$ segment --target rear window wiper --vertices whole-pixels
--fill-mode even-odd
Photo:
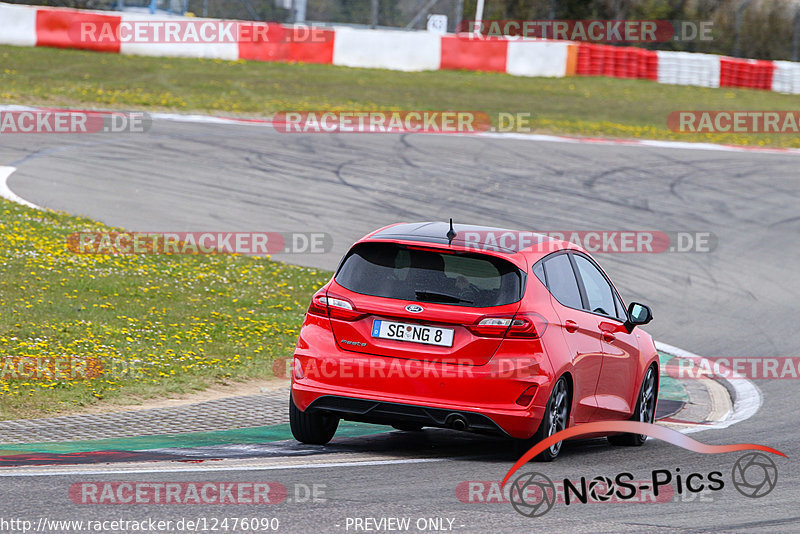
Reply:
[[[474,301],[463,299],[457,296],[444,293],[429,291],[415,291],[416,296],[420,300],[435,302],[454,303],[461,303],[472,304]]]

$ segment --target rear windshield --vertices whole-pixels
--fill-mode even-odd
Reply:
[[[354,247],[345,259],[335,277],[337,283],[349,290],[360,294],[421,302],[432,302],[474,307],[490,307],[513,303],[521,299],[522,277],[520,270],[509,262],[492,256],[472,253],[454,254],[412,248],[390,243],[362,243]]]

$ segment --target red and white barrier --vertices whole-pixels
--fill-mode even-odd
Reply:
[[[307,27],[294,27],[273,23],[245,23],[249,28],[242,29],[249,35],[266,35],[266,39],[239,42],[238,59],[261,61],[282,61],[327,64],[333,64],[333,58],[335,30],[314,27],[312,35]]]
[[[416,32],[358,29],[343,27],[336,27],[333,54],[333,64],[348,67],[377,68],[406,71],[438,70],[441,63],[441,36],[428,32]]]
[[[775,69],[773,76],[772,91],[795,94],[800,93],[800,63],[785,61],[774,61]]]
[[[131,55],[156,56],[185,57],[229,60],[234,61],[239,59],[239,53],[238,44],[234,42],[205,42],[191,43],[187,42],[181,43],[153,42],[122,42],[120,50],[122,54]],[[123,12],[121,16],[121,22],[130,24],[140,21],[154,20],[152,15]],[[191,19],[199,23],[206,19]],[[187,20],[184,18],[176,18],[176,20]]]
[[[578,52],[577,57],[576,74],[590,76],[604,76],[636,79],[636,78],[656,80],[658,76],[659,62],[656,53],[648,50],[631,47],[620,47],[608,45],[582,43],[577,45]]]
[[[95,41],[81,38],[81,24],[93,24],[99,27],[106,25],[114,31],[118,28],[121,18],[117,13],[53,8],[36,8],[36,46],[44,46],[64,48],[74,48],[97,51],[120,53],[120,42],[115,40]]]
[[[21,6],[6,4],[0,4],[0,42],[7,44],[19,46],[35,46],[37,42],[36,19],[36,10],[26,6]]]
[[[230,60],[282,61],[330,64],[342,66],[410,71],[454,69],[499,72],[520,76],[539,76],[560,77],[572,75],[648,79],[661,83],[707,87],[740,87],[800,94],[800,63],[738,59],[708,54],[646,50],[637,48],[564,41],[493,38],[471,39],[466,34],[441,36],[430,32],[358,29],[349,27],[313,28],[314,36],[307,35],[310,28],[273,23],[232,21],[239,28],[245,28],[263,37],[255,39],[219,42],[129,42],[118,37],[95,41],[83,38],[79,29],[86,23],[108,28],[113,36],[121,25],[154,19],[148,15],[0,4],[0,44],[73,48],[135,55],[188,57]],[[199,24],[211,20],[171,16],[174,20]]]
[[[567,76],[568,53],[569,47],[574,45],[567,41],[542,41],[514,40],[508,42],[507,60],[505,72],[512,75],[521,76],[562,77]]]
[[[506,72],[507,67],[508,41],[504,39],[497,39],[475,40],[467,39],[462,36],[450,35],[441,36],[441,59],[439,68],[445,70],[463,70],[497,72]]]
[[[720,86],[725,87],[742,87],[766,90],[771,90],[775,67],[772,61],[757,60],[749,59],[739,59],[724,57],[720,57]]]
[[[658,51],[658,73],[657,82],[665,84],[690,85],[705,87],[720,87],[720,56],[705,54],[665,51]]]

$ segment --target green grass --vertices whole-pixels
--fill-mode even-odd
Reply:
[[[273,376],[271,363],[275,358],[291,356],[302,319],[313,291],[325,283],[331,273],[271,261],[264,258],[223,255],[76,255],[67,250],[67,235],[77,231],[109,231],[102,224],[83,218],[34,210],[2,200],[0,204],[0,231],[4,237],[0,250],[0,355],[0,419],[10,419],[62,412],[99,402],[127,402],[194,391],[214,384]],[[95,372],[70,374],[64,362],[87,361],[95,364]],[[38,372],[23,364],[19,377],[19,357],[29,364],[37,361],[49,367]]]
[[[679,134],[666,129],[666,117],[674,110],[795,110],[800,102],[800,96],[744,89],[716,89],[662,85],[650,81],[576,77],[555,79],[515,77],[503,74],[454,71],[407,73],[374,69],[356,69],[319,65],[124,56],[71,50],[0,46],[0,102],[8,103],[146,110],[195,111],[244,116],[268,116],[279,110],[482,110],[496,118],[499,112],[532,114],[534,131],[553,133],[634,138],[671,139],[764,146],[800,147],[800,136],[765,134]]]

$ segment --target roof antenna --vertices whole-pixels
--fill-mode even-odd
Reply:
[[[450,226],[449,230],[446,235],[448,239],[448,245],[452,245],[452,241],[456,236],[457,234],[453,226],[453,220],[454,219],[450,218]]]

